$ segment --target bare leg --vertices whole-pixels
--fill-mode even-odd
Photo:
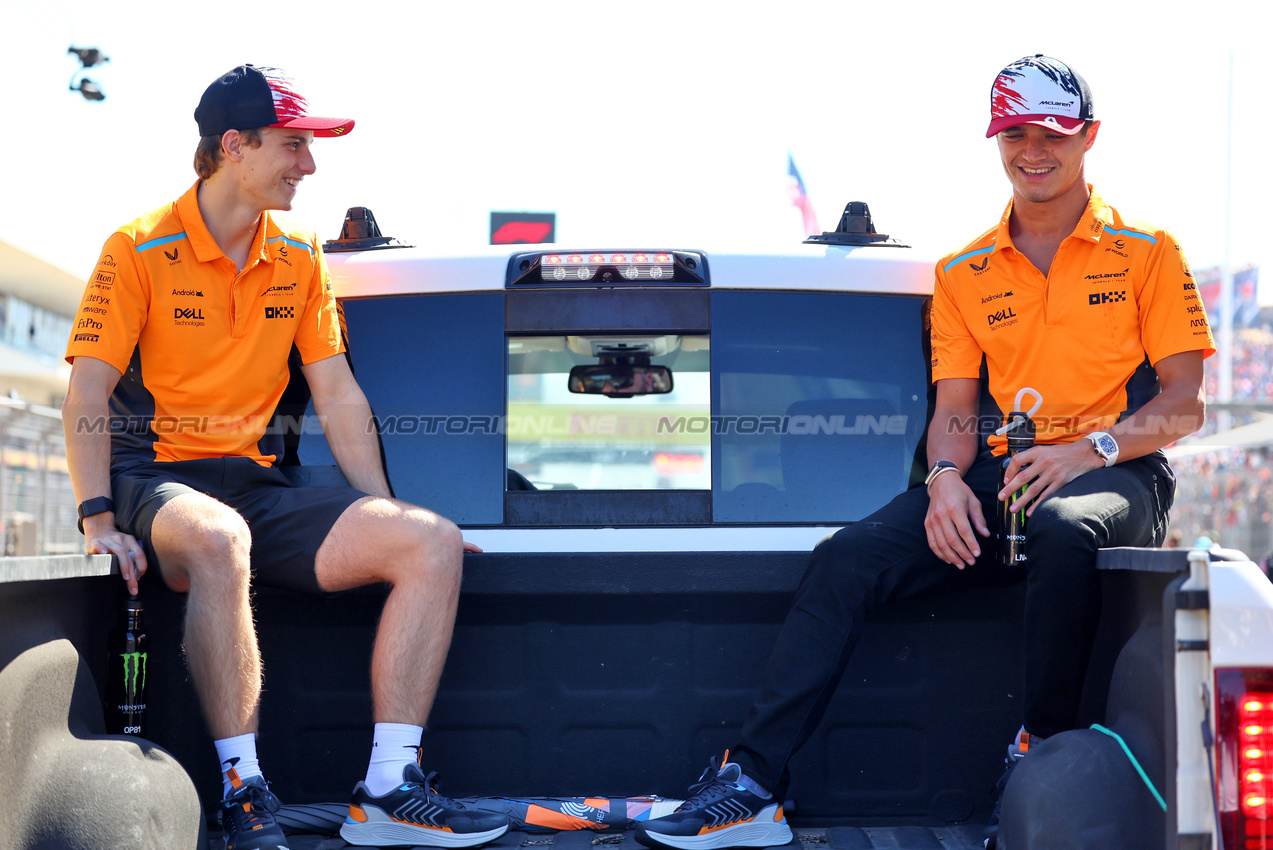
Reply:
[[[367,497],[350,506],[336,522],[316,555],[317,580],[324,590],[335,591],[385,581],[393,585],[381,616],[372,659],[372,684],[375,721],[425,726],[448,650],[455,618],[462,569],[463,543],[459,529],[449,521],[425,509],[389,499]]]
[[[160,509],[151,527],[152,541],[165,583],[175,591],[188,593],[184,640],[187,659],[212,737],[220,740],[256,731],[262,680],[262,667],[250,603],[250,533],[244,520],[232,509],[206,495],[191,492],[171,500]]]

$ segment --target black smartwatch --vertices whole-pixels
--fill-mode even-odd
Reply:
[[[945,460],[940,460],[935,463],[929,471],[924,482],[926,487],[929,488],[936,477],[948,470],[953,470],[958,471],[958,467],[955,463]]]
[[[78,507],[78,520],[77,524],[81,534],[84,534],[83,522],[85,518],[99,514],[114,511],[114,505],[112,500],[107,497],[95,497],[82,502]]]

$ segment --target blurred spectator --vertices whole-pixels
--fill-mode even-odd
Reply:
[[[1190,546],[1200,536],[1208,536],[1223,547],[1240,549],[1255,559],[1273,550],[1273,462],[1269,446],[1218,447],[1211,451],[1172,460],[1178,482],[1171,529],[1166,545]],[[1234,330],[1232,396],[1235,401],[1268,402],[1270,412],[1246,411],[1231,413],[1231,427],[1238,427],[1273,415],[1273,317],[1266,307],[1256,327]],[[1215,402],[1219,390],[1218,355],[1204,362],[1204,377],[1208,403]],[[1194,437],[1217,433],[1220,415],[1210,410],[1205,425]]]

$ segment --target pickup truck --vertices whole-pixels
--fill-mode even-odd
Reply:
[[[498,798],[677,797],[737,735],[810,550],[821,537],[864,516],[923,477],[930,394],[927,324],[933,265],[875,230],[864,204],[851,204],[836,231],[782,254],[725,253],[664,245],[492,246],[454,255],[404,247],[380,235],[368,213],[351,210],[343,236],[326,247],[355,372],[377,416],[387,470],[397,495],[454,519],[485,552],[466,556],[458,625],[423,747],[448,796]],[[1273,585],[1244,555],[1203,544],[1191,550],[1121,549],[1101,552],[1105,607],[1083,697],[1085,728],[1051,738],[1016,769],[1004,795],[1000,848],[1273,848]],[[0,572],[0,793],[0,847],[221,846],[197,810],[215,811],[220,782],[180,651],[182,600],[152,580],[143,587],[150,647],[147,741],[104,735],[98,694],[120,583],[104,556],[11,560]],[[1006,748],[1020,722],[1022,585],[1005,580],[1000,586],[907,599],[872,617],[821,727],[794,761],[786,809],[800,843],[849,848],[982,848]],[[276,793],[296,811],[338,809],[364,768],[371,727],[368,655],[384,591],[373,588],[322,598],[262,587],[255,598],[266,676],[258,750]],[[340,479],[302,392],[286,399],[283,464],[300,484]],[[636,847],[631,833],[562,832],[547,838],[513,830],[492,847],[618,841]],[[122,800],[113,764],[154,771]],[[320,830],[291,837],[297,850],[346,846]]]

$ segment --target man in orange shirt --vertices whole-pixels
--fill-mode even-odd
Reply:
[[[184,641],[191,674],[218,751],[223,780],[222,824],[227,850],[287,847],[273,814],[279,806],[261,774],[254,745],[262,672],[249,595],[250,580],[312,592],[332,592],[380,582],[390,585],[371,660],[376,735],[366,779],[356,785],[343,835],[353,845],[476,846],[507,831],[506,817],[470,811],[433,790],[419,766],[419,745],[452,634],[464,551],[477,551],[446,518],[391,498],[369,407],[344,357],[336,304],[316,237],[270,212],[289,209],[300,182],[315,171],[312,138],[346,135],[355,122],[309,115],[307,102],[278,69],[241,65],[207,88],[195,113],[202,139],[194,157],[199,180],[181,198],[119,229],[107,242],[84,296],[66,356],[73,366],[63,414],[69,463],[88,553],[114,553],[130,593],[151,566],[168,587],[188,594]],[[266,431],[289,378],[288,359],[294,346],[334,457],[352,487],[294,487],[273,465],[282,449]]]
[[[951,582],[977,582],[1002,571],[988,538],[1001,501],[1024,489],[1013,506],[1026,514],[1027,585],[1024,631],[1025,677],[1024,723],[1009,753],[1008,770],[1040,739],[1073,728],[1099,611],[1098,548],[1161,544],[1174,494],[1174,479],[1161,448],[1201,427],[1204,410],[1202,362],[1215,348],[1187,261],[1170,233],[1125,220],[1084,181],[1084,160],[1099,134],[1088,85],[1065,63],[1038,54],[1013,62],[999,73],[991,92],[991,126],[1014,195],[999,224],[938,263],[932,315],[932,372],[937,398],[929,430],[927,487],[910,489],[871,516],[824,539],[815,550],[767,667],[761,693],[725,766],[712,765],[677,813],[637,826],[637,837],[644,845],[696,849],[783,844],[792,839],[780,806],[789,780],[788,760],[818,726],[848,661],[866,613],[882,603]],[[1010,412],[1025,407],[1037,430],[1037,446],[1016,454],[1006,466],[1005,487],[998,484],[1007,439],[996,431]],[[987,429],[982,405],[998,407]]]

